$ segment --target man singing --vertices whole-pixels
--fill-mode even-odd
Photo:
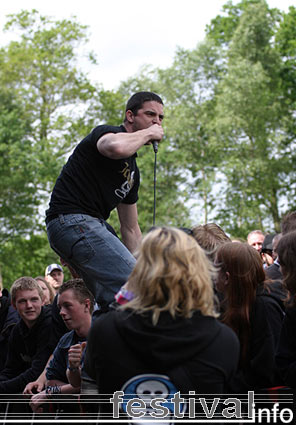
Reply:
[[[135,263],[135,259],[132,254],[140,241],[141,233],[138,223],[137,205],[139,182],[139,172],[136,162],[137,151],[143,146],[155,141],[160,142],[163,137],[163,102],[157,94],[150,92],[137,92],[127,101],[124,123],[120,126],[99,125],[85,138],[78,145],[62,170],[57,180],[52,193],[49,208],[46,212],[46,219],[48,239],[53,250],[77,271],[95,297],[98,304],[104,309],[113,301],[114,295],[126,281]],[[122,239],[123,243],[118,239],[113,230],[106,222],[113,208],[117,208]]]

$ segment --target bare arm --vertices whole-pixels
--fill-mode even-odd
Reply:
[[[44,411],[43,410],[40,406],[46,402],[49,398],[51,398],[50,394],[47,394],[45,389],[39,393],[34,395],[33,395],[29,403],[32,410],[33,411],[38,413],[42,413]],[[76,388],[71,385],[67,383],[65,383],[60,381],[52,380],[47,382],[48,385],[55,386],[59,386],[60,390],[59,394],[72,394],[79,393],[80,389],[79,387]]]
[[[112,159],[116,159],[127,158],[131,156],[141,147],[146,144],[149,144],[153,141],[160,141],[163,136],[163,129],[159,124],[154,124],[149,127],[135,132],[109,133],[105,134],[98,140],[97,144],[97,148],[100,153],[105,156]]]
[[[120,223],[120,228],[123,242],[128,249],[133,253],[136,249],[141,240],[142,235],[140,228],[138,224],[138,219],[137,208],[136,204],[120,204],[117,206],[117,210]]]
[[[86,341],[81,343],[83,344],[78,344],[72,345],[68,351],[68,358],[69,366],[72,370],[68,368],[66,372],[67,377],[70,384],[74,387],[80,387],[81,381],[81,361],[83,352],[86,346]]]

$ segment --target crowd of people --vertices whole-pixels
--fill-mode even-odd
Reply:
[[[271,265],[265,267],[261,253],[247,242],[232,241],[217,224],[211,223],[184,230],[166,226],[152,228],[143,239],[136,254],[136,263],[126,283],[115,297],[107,312],[99,309],[94,297],[81,278],[73,278],[66,282],[52,285],[45,277],[21,277],[14,282],[10,291],[1,290],[1,347],[0,394],[23,394],[30,398],[29,405],[33,412],[42,413],[50,400],[57,395],[74,394],[90,390],[101,395],[101,414],[112,414],[112,406],[102,402],[102,397],[123,389],[127,382],[142,379],[141,386],[149,392],[164,375],[176,391],[187,394],[194,389],[202,394],[241,394],[251,390],[258,391],[273,387],[286,386],[292,389],[296,387],[296,340],[295,336],[296,316],[295,298],[296,294],[296,211],[283,218],[291,221],[291,225],[280,237],[276,249],[271,253],[282,274],[280,279],[272,280],[268,275]],[[74,412],[81,413],[81,405],[76,401],[66,406]],[[55,296],[49,299],[50,288],[59,287]],[[62,271],[55,263],[49,267]]]
[[[163,141],[163,103],[159,96],[150,92],[139,92],[132,96],[126,107],[126,117],[122,127],[99,126],[77,146],[61,173],[54,188],[46,220],[50,244],[60,258],[61,264],[50,264],[43,275],[35,277],[21,277],[12,284],[10,291],[1,288],[0,301],[0,412],[7,411],[7,395],[18,394],[28,400],[27,407],[40,416],[49,411],[51,401],[67,395],[83,394],[70,405],[70,410],[82,414],[95,411],[104,418],[113,418],[114,406],[109,401],[112,394],[121,390],[125,401],[121,403],[120,414],[128,418],[128,400],[134,396],[145,400],[145,418],[149,416],[147,394],[163,396],[170,416],[174,417],[170,400],[178,392],[187,395],[193,392],[206,395],[244,394],[250,391],[260,392],[275,387],[288,387],[293,391],[296,385],[296,210],[283,216],[281,234],[266,234],[260,230],[252,230],[245,241],[231,239],[216,222],[187,228],[177,228],[168,226],[152,227],[143,238],[137,220],[136,202],[138,198],[139,172],[136,163],[137,151],[145,145]],[[121,226],[122,242],[106,221],[113,208],[117,208]],[[101,403],[83,403],[83,395],[97,395]],[[73,278],[64,283],[63,267],[68,267]]]

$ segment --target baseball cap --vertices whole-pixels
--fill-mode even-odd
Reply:
[[[62,267],[58,264],[52,264],[48,266],[47,266],[45,270],[45,276],[50,275],[50,273],[54,270],[59,270],[63,272],[63,271]]]

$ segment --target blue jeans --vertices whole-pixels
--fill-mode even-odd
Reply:
[[[105,306],[114,300],[114,296],[120,288],[127,280],[136,261],[134,257],[121,241],[107,229],[105,221],[83,214],[61,214],[57,217],[50,221],[47,225],[47,232],[50,245],[53,250],[61,257],[72,266],[83,279],[99,305]]]

